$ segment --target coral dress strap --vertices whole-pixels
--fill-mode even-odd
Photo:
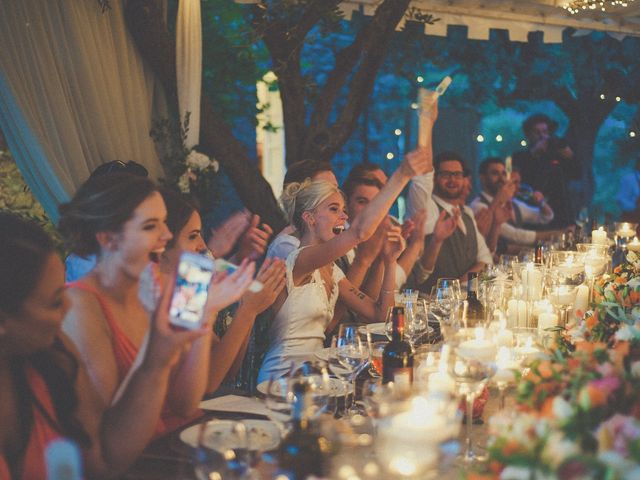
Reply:
[[[45,449],[51,441],[61,438],[60,434],[57,430],[57,419],[49,390],[45,382],[38,372],[31,367],[26,367],[25,372],[28,383],[37,402],[33,407],[33,424],[28,444],[24,456],[22,470],[22,479],[46,478]],[[2,468],[0,465],[0,473]]]
[[[11,480],[11,477],[9,469],[5,459],[3,456],[0,456],[0,479],[4,479]]]
[[[112,311],[103,295],[95,288],[80,280],[81,281],[71,282],[67,286],[71,288],[76,288],[93,294],[97,300],[102,310],[112,335],[111,339],[114,355],[118,369],[120,382],[124,380],[136,357],[138,349],[128,337],[127,337],[119,326]]]

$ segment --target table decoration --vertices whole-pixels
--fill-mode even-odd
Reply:
[[[640,241],[638,237],[634,237],[632,241],[626,244],[626,246],[627,250],[635,252],[640,252]]]
[[[518,384],[515,410],[501,412],[490,419],[489,461],[482,469],[469,474],[468,478],[537,478],[555,480],[590,478],[620,480],[640,477],[640,259],[631,251],[627,256],[627,262],[596,281],[593,307],[564,329],[560,328],[546,359],[534,359]]]
[[[608,245],[608,243],[607,233],[602,226],[597,229],[592,231],[592,236],[591,241],[595,244]]]

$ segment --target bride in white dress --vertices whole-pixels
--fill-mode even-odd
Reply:
[[[269,331],[269,347],[258,376],[258,383],[268,380],[271,376],[286,374],[292,361],[322,349],[326,331],[332,319],[336,301],[340,300],[351,310],[370,321],[384,321],[388,308],[392,306],[394,299],[396,261],[405,246],[399,227],[389,226],[383,254],[385,267],[382,287],[377,301],[369,297],[351,284],[334,262],[357,245],[371,237],[398,195],[413,176],[423,174],[430,164],[431,149],[424,148],[409,153],[381,191],[358,216],[348,229],[344,228],[347,220],[343,195],[335,185],[325,181],[310,181],[289,184],[282,195],[281,201],[290,223],[300,234],[300,247],[289,255],[286,262],[286,288],[274,303],[273,310],[276,314]]]

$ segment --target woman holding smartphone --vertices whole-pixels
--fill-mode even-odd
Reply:
[[[172,370],[182,350],[191,342],[198,342],[209,334],[205,329],[177,332],[170,328],[166,312],[170,291],[165,291],[158,309],[151,319],[149,341],[144,358],[118,401],[113,405],[104,402],[94,389],[83,362],[73,344],[61,331],[61,325],[69,304],[64,283],[64,267],[50,238],[39,226],[8,213],[0,214],[0,479],[38,479],[47,477],[44,453],[50,441],[60,438],[72,440],[82,449],[85,478],[116,476],[132,463],[152,438],[162,409]]]
[[[91,380],[105,405],[111,404],[118,389],[128,376],[149,329],[149,315],[139,298],[140,278],[150,261],[157,261],[172,236],[166,225],[166,208],[155,184],[148,179],[125,174],[91,179],[83,184],[70,202],[60,207],[61,217],[59,227],[74,252],[79,255],[96,254],[98,258],[96,266],[85,278],[69,285],[68,292],[71,304],[62,327],[76,345],[86,366]],[[207,387],[212,334],[197,339],[183,353],[173,368],[162,418],[157,427],[158,434],[177,428],[197,412],[197,407]],[[203,320],[204,326],[209,329],[219,310],[236,301],[252,281],[254,265],[245,263],[233,274],[221,280],[219,276],[213,279]]]
[[[271,306],[284,287],[285,277],[285,269],[284,262],[278,259],[266,259],[255,278],[264,286],[259,292],[246,291],[240,299],[239,305],[227,330],[221,339],[213,333],[210,361],[210,369],[207,392],[212,394],[225,379],[236,375],[241,366],[246,350],[250,334],[257,315]],[[167,281],[175,271],[182,252],[203,253],[207,248],[202,237],[202,221],[196,205],[193,199],[177,192],[163,189],[161,191],[167,210],[167,225],[173,237],[167,244],[165,250],[160,257],[159,265],[163,281]]]
[[[300,235],[300,248],[290,253],[286,263],[286,288],[276,301],[274,308],[276,315],[270,327],[270,345],[259,373],[258,382],[267,381],[271,376],[286,374],[292,358],[307,355],[322,348],[326,328],[333,316],[335,305],[338,299],[350,309],[367,319],[383,321],[394,299],[396,261],[405,246],[399,227],[389,227],[383,253],[385,270],[381,292],[377,301],[367,296],[349,282],[334,261],[371,236],[386,216],[394,200],[412,177],[427,170],[431,153],[429,149],[421,149],[408,154],[386,184],[345,231],[345,202],[342,194],[335,185],[324,181],[310,181],[289,184],[282,195],[281,200],[289,221]]]

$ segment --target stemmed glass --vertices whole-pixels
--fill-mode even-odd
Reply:
[[[349,407],[346,414],[350,416],[352,408],[355,404],[356,384],[356,378],[361,371],[368,366],[370,352],[366,332],[366,327],[360,324],[341,324],[336,339],[336,348],[335,352],[336,358],[343,370],[334,369],[334,372],[340,376],[344,376],[352,384],[353,394]]]
[[[433,286],[430,307],[431,312],[437,319],[440,326],[440,331],[445,341],[450,341],[461,327],[461,318],[458,311],[460,308],[460,303],[458,298],[456,298],[454,291],[450,289],[440,288]]]
[[[461,287],[460,280],[456,278],[439,278],[436,283],[436,288],[449,289],[453,291],[454,297],[458,300],[463,300],[463,293]]]
[[[473,405],[476,398],[483,390],[487,382],[496,372],[496,366],[494,360],[488,360],[470,355],[457,349],[449,358],[449,373],[455,382],[458,394],[465,396],[467,412],[466,413],[466,447],[462,459],[465,463],[472,463],[477,459],[477,455],[473,451],[471,438],[473,418]]]
[[[551,303],[560,308],[562,316],[561,322],[563,326],[567,324],[569,310],[573,305],[575,301],[577,291],[577,287],[583,283],[585,278],[585,271],[583,258],[584,254],[578,252],[568,251],[561,251],[557,252],[551,252],[549,256],[549,270],[548,274],[549,296]]]

